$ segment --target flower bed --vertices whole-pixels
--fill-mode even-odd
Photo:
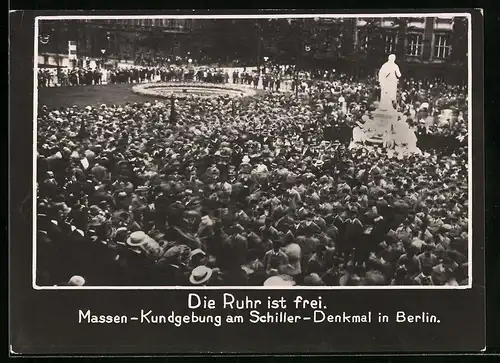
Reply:
[[[148,83],[136,85],[132,88],[133,92],[141,95],[148,96],[167,98],[174,94],[178,98],[186,98],[194,95],[204,97],[214,97],[222,95],[228,95],[232,97],[239,97],[252,96],[256,94],[254,89],[247,87],[239,87],[235,85],[228,86],[221,84],[200,83],[194,82],[184,83]]]

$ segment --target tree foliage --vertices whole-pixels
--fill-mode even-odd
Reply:
[[[382,35],[380,20],[379,18],[368,18],[364,19],[366,23],[363,27],[359,29],[358,36],[358,43],[355,52],[359,58],[373,62],[379,62],[384,56],[384,52],[385,44]]]
[[[409,18],[401,17],[397,17],[392,19],[392,24],[396,29],[397,38],[395,54],[398,59],[404,59],[406,55],[406,39],[408,31],[412,28],[409,25],[410,21]]]
[[[463,17],[455,17],[453,25],[452,39],[451,44],[452,42],[451,60],[456,63],[467,64],[468,50],[468,26],[469,26],[467,18]]]

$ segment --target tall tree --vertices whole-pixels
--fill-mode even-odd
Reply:
[[[410,19],[406,17],[397,17],[392,19],[392,24],[396,29],[396,35],[397,37],[395,53],[397,59],[402,60],[406,57],[406,39],[408,30],[412,27],[409,26],[410,22]]]
[[[379,18],[365,18],[366,24],[362,28],[360,32],[361,39],[358,45],[358,49],[370,63],[377,64],[384,58],[384,51],[385,47],[384,40],[382,36],[381,26]]]
[[[468,48],[468,26],[469,26],[467,18],[463,17],[455,17],[453,20],[453,27],[451,43],[452,47],[451,52],[451,60],[456,63],[461,64],[467,64]]]

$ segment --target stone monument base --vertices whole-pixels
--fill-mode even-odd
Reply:
[[[365,134],[365,138],[366,142],[376,144],[383,144],[388,133],[390,134],[392,125],[397,121],[399,114],[395,110],[387,111],[378,109],[374,111],[373,110],[372,115],[373,119],[369,121],[364,124],[363,130]]]
[[[394,110],[387,111],[378,109],[371,113],[373,118],[366,122],[362,126],[356,133],[356,139],[353,140],[353,144],[358,144],[370,146],[381,147],[385,149],[396,149],[400,152],[404,151],[410,153],[418,153],[421,151],[416,148],[416,136],[405,121],[398,121],[398,117],[403,117],[403,115]]]

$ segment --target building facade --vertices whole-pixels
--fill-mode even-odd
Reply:
[[[196,21],[192,19],[121,19],[99,20],[90,19],[85,21],[84,28],[86,29],[79,40],[81,54],[95,55],[99,52],[103,52],[108,55],[127,60],[134,59],[137,54],[147,54],[153,56],[179,56],[182,52],[182,42],[194,29]]]
[[[351,26],[352,32],[352,48],[359,51],[364,49],[368,52],[374,46],[381,51],[374,56],[380,63],[390,54],[396,54],[398,63],[405,69],[407,75],[415,76],[423,72],[439,78],[467,78],[468,36],[468,28],[467,19],[442,15],[437,17],[387,18],[356,18],[354,26]],[[369,33],[376,32],[376,37]]]
[[[437,17],[403,17],[367,18],[313,18],[292,20],[291,24],[298,23],[306,31],[297,39],[297,43],[303,43],[298,54],[297,66],[308,68],[334,68],[342,72],[354,73],[357,78],[376,74],[382,63],[386,61],[389,54],[395,54],[398,63],[407,76],[427,78],[431,77],[444,78],[467,78],[468,26],[466,18],[441,15]],[[293,50],[289,57],[294,59]]]
[[[405,61],[414,62],[431,62],[442,63],[451,59],[452,47],[452,38],[454,27],[454,17],[444,17],[418,17],[402,19],[400,18],[380,18],[378,22],[383,38],[385,47],[383,53],[388,54],[395,53],[399,42],[402,42],[405,50]],[[361,18],[357,18],[355,43],[367,47],[370,40],[369,37],[364,34],[363,29],[367,26],[368,20]],[[402,20],[406,22],[406,27],[404,36],[400,37],[398,33],[399,30],[397,20]]]
[[[442,16],[436,17],[386,18],[334,18],[290,19],[279,26],[279,30],[261,25],[269,22],[265,19],[259,21],[249,20],[167,19],[97,19],[42,21],[40,25],[40,54],[68,54],[69,41],[75,42],[77,57],[105,58],[133,62],[138,56],[152,58],[170,58],[191,56],[203,62],[203,55],[215,55],[218,59],[225,55],[225,62],[238,58],[241,53],[252,62],[273,53],[268,48],[277,48],[283,62],[289,61],[305,67],[335,68],[353,72],[361,76],[374,73],[390,54],[395,54],[405,73],[412,76],[431,71],[436,77],[467,73],[467,19]],[[292,37],[283,43],[284,33]],[[267,38],[264,43],[257,40]]]
[[[69,51],[69,41],[76,41],[77,57],[104,58],[109,58],[125,60],[134,60],[138,54],[144,54],[152,56],[175,56],[183,53],[182,43],[196,28],[196,20],[190,19],[84,19],[76,20],[40,21],[40,34],[39,53],[67,55]]]

